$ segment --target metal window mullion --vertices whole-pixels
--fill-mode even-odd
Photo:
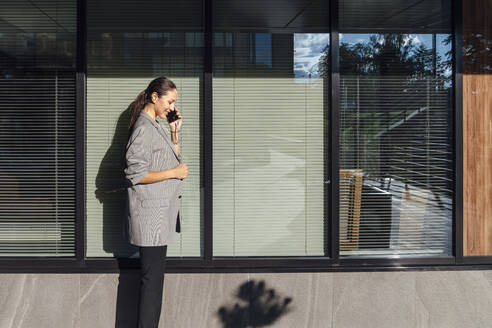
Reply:
[[[453,248],[456,264],[460,264],[464,263],[463,236],[463,112],[463,65],[462,42],[463,33],[462,18],[462,12],[463,0],[453,0],[452,13],[452,28],[453,40],[452,44],[453,82],[453,95],[452,99],[454,112],[454,159],[455,179],[454,183],[453,214],[454,229]]]
[[[212,0],[203,0],[203,7],[204,39],[204,44],[203,99],[204,102],[203,106],[204,110],[202,117],[202,126],[203,148],[202,155],[203,171],[203,195],[202,193],[204,208],[204,237],[202,243],[204,251],[203,255],[204,267],[213,267],[213,131],[212,114],[213,116],[212,97],[212,65],[213,61],[212,56]]]
[[[330,3],[330,71],[330,120],[331,148],[329,153],[331,166],[330,171],[331,176],[329,177],[330,185],[330,217],[329,219],[331,232],[328,236],[332,239],[328,242],[331,246],[329,250],[329,255],[337,264],[339,257],[339,128],[339,114],[340,110],[339,106],[340,102],[339,95],[340,82],[339,61],[339,39],[338,0],[332,0]]]
[[[76,266],[86,267],[85,256],[86,243],[85,239],[86,231],[86,219],[85,182],[86,166],[85,149],[86,145],[85,140],[86,131],[85,127],[86,123],[86,82],[87,62],[86,58],[87,46],[86,0],[77,0],[77,40],[75,84],[76,90],[76,103],[75,128],[76,132],[75,139],[75,159],[76,165],[75,172],[76,176],[75,209],[76,218],[75,223],[75,244]]]

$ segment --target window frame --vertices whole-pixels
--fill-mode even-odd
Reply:
[[[330,0],[330,50],[331,72],[329,81],[330,123],[329,132],[330,138],[326,145],[326,165],[325,174],[329,183],[325,184],[325,195],[329,196],[325,204],[329,228],[326,256],[312,257],[213,257],[213,237],[212,120],[212,39],[213,35],[212,12],[213,0],[203,0],[204,41],[203,110],[201,118],[201,177],[203,192],[203,217],[204,227],[201,245],[203,256],[182,258],[168,257],[167,262],[167,271],[176,273],[195,272],[287,272],[376,271],[478,269],[492,265],[492,256],[476,257],[463,257],[463,222],[462,186],[463,182],[462,107],[462,52],[457,50],[462,48],[461,0],[452,0],[453,76],[452,104],[454,112],[454,166],[453,233],[452,239],[453,255],[444,257],[408,258],[339,258],[339,224],[338,220],[339,198],[338,186],[339,180],[339,114],[340,94],[338,0]],[[77,0],[77,58],[76,81],[76,138],[75,142],[76,164],[76,222],[75,257],[68,258],[42,257],[0,257],[0,272],[94,273],[99,272],[114,273],[123,270],[139,270],[139,259],[117,258],[87,258],[85,253],[86,227],[86,200],[85,196],[86,154],[86,110],[87,46],[87,7],[86,0]]]

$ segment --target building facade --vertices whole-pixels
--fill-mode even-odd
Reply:
[[[67,287],[78,280],[77,302],[93,289],[91,274],[111,274],[120,274],[119,288],[123,288],[122,276],[139,271],[138,249],[127,243],[124,155],[132,102],[154,77],[167,76],[178,85],[178,107],[183,116],[181,147],[183,161],[190,169],[184,185],[181,209],[181,231],[179,240],[168,246],[167,271],[200,284],[194,273],[202,273],[211,286],[229,286],[240,280],[253,281],[248,273],[264,274],[274,281],[279,272],[297,272],[277,287],[281,289],[306,278],[297,292],[327,298],[315,304],[335,306],[333,298],[317,289],[302,292],[313,285],[326,286],[335,292],[354,278],[315,273],[357,271],[362,280],[371,271],[396,271],[399,292],[418,295],[408,283],[438,281],[430,272],[419,275],[415,270],[448,271],[466,280],[492,265],[492,229],[490,121],[492,106],[490,1],[465,2],[454,0],[399,1],[314,0],[227,1],[223,0],[151,1],[77,0],[5,1],[0,4],[0,122],[0,267],[5,285],[28,286],[18,278],[62,274]],[[313,313],[288,326],[328,327],[322,310]],[[178,287],[188,285],[177,275],[169,277]],[[79,304],[74,326],[84,326]],[[199,319],[188,324],[170,323],[174,327],[194,327]],[[418,308],[412,311],[412,324],[418,320]],[[190,297],[203,287],[189,288]],[[338,326],[351,322],[349,314]],[[405,302],[395,313],[405,313]],[[112,319],[101,319],[102,327]],[[182,314],[177,306],[175,319]],[[20,317],[11,316],[14,325]]]

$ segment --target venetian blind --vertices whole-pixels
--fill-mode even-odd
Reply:
[[[0,1],[0,132],[0,256],[75,256],[75,81],[76,1]]]
[[[327,76],[322,74],[328,50],[328,13],[322,2],[295,1],[280,4],[273,1],[254,1],[254,13],[239,1],[214,1],[213,68],[213,195],[214,211],[213,250],[214,256],[297,256],[324,255],[325,236],[326,232],[324,207],[326,199],[324,180],[326,135],[328,103]],[[275,28],[276,33],[265,33],[262,28]],[[233,13],[238,11],[245,12],[239,18]]]
[[[189,176],[184,180],[180,211],[181,231],[177,240],[168,246],[168,256],[201,256],[200,241],[201,236],[200,213],[200,135],[201,87],[203,72],[203,34],[201,30],[201,1],[188,1],[169,3],[154,1],[143,2],[137,6],[132,2],[125,3],[113,2],[118,8],[119,15],[109,15],[113,9],[107,2],[88,1],[88,67],[87,92],[87,257],[139,257],[138,249],[129,244],[127,234],[126,189],[122,188],[124,184],[124,153],[127,139],[131,105],[140,91],[144,90],[151,80],[159,76],[167,76],[177,85],[178,99],[176,106],[183,115],[183,124],[180,136],[182,162],[189,166]],[[164,120],[157,120],[167,130],[168,126]]]
[[[449,6],[448,2],[428,0],[410,4],[397,1],[385,1],[360,4],[347,0],[340,3],[341,31],[359,31],[359,33],[340,33],[340,189],[340,255],[348,256],[450,256],[452,249],[454,166],[453,141],[453,124],[451,47],[449,25]],[[366,18],[362,12],[374,13]],[[376,16],[384,19],[375,21]]]
[[[342,76],[340,93],[342,101],[340,117],[340,254],[442,254],[450,250],[452,218],[453,163],[452,158],[451,118],[449,104],[449,92],[444,88],[442,79],[432,77],[412,80],[399,77],[386,77],[382,78]]]

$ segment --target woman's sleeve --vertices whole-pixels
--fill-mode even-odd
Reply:
[[[151,153],[152,135],[149,128],[142,125],[135,128],[131,134],[126,147],[126,167],[124,171],[127,179],[134,185],[140,182],[148,173],[151,160]]]

